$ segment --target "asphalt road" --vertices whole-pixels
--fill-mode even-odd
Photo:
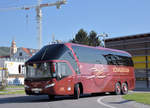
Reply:
[[[17,95],[0,95],[0,108],[150,108],[150,106],[137,103],[133,101],[130,101],[124,100],[120,97],[122,96],[110,95],[106,94],[102,94],[98,96],[85,95],[80,98],[81,99],[75,100],[70,96],[69,98],[68,96],[62,97],[56,97],[56,99],[52,101],[49,100],[47,96],[35,96]]]

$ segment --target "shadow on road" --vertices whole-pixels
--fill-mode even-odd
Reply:
[[[130,102],[132,100],[123,100],[125,101],[113,102],[107,102],[110,104],[122,104]]]
[[[16,103],[33,103],[48,102],[60,101],[67,100],[74,100],[73,97],[74,96],[56,96],[55,99],[51,100],[50,101],[47,95],[41,95],[39,96],[10,96],[6,97],[8,96],[0,97],[0,104]],[[105,96],[109,94],[94,94],[90,95],[88,94],[86,95],[81,95],[80,99],[86,98],[90,98],[98,96]]]

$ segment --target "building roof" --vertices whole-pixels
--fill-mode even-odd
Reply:
[[[34,49],[26,48],[22,47],[22,49],[25,53],[31,57],[33,54],[37,52],[38,51]]]
[[[136,39],[134,38],[138,39],[136,38],[149,37],[150,35],[150,33],[144,33],[142,34],[138,34],[125,36],[117,37],[113,38],[109,38],[105,40],[105,42],[116,41],[121,40],[123,40],[126,39],[124,40],[129,39]]]
[[[0,58],[9,58],[10,56],[10,48],[8,47],[0,47]],[[21,47],[21,48],[25,53],[31,57],[32,55],[38,51],[39,50],[34,49]]]

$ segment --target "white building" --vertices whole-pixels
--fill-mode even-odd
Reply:
[[[0,57],[0,66],[4,68],[7,68],[8,75],[7,76],[7,83],[10,84],[17,85],[24,84],[24,77],[25,71],[24,64],[26,60],[27,60],[39,50],[37,50],[29,48],[22,48],[24,47],[17,48],[16,44],[17,43],[13,40],[11,44],[10,50],[10,54],[9,56],[7,55],[3,57]]]
[[[1,67],[5,67],[7,70],[7,75],[8,73],[7,78],[7,82],[9,85],[13,84],[17,85],[24,84],[24,73],[25,75],[24,61],[19,61],[18,59],[18,62],[15,58],[15,60],[12,59],[8,60],[10,59],[3,60],[5,59],[1,59],[0,62]]]

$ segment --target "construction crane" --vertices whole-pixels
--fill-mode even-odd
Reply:
[[[33,7],[36,11],[36,17],[37,23],[38,37],[38,48],[40,49],[42,45],[42,12],[41,8],[46,7],[56,6],[57,9],[60,9],[60,6],[64,4],[66,4],[66,0],[58,0],[57,2],[53,3],[49,3],[41,4],[41,1],[43,0],[38,0],[38,1],[37,5],[27,6],[19,7],[5,8],[0,8],[0,11],[4,11],[15,10],[26,10],[33,9]]]

